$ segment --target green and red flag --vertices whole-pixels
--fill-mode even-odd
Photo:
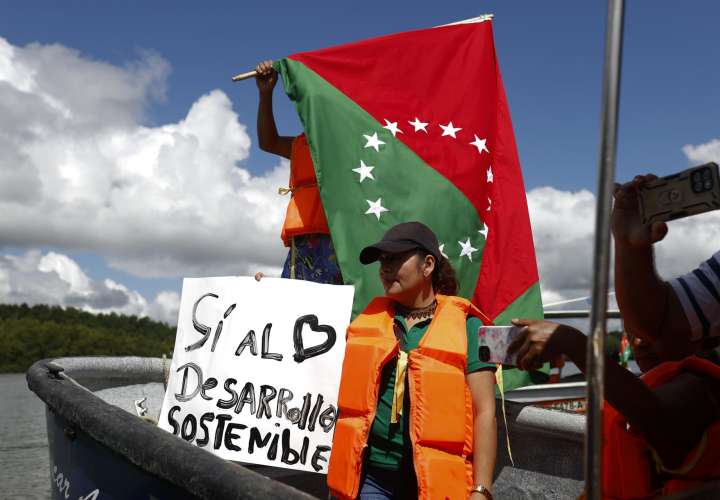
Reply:
[[[384,294],[378,275],[378,265],[362,266],[357,258],[362,248],[379,240],[385,231],[399,222],[419,220],[433,229],[458,276],[460,295],[469,298],[498,324],[507,324],[512,317],[540,318],[542,311],[537,268],[523,181],[508,107],[493,42],[492,24],[488,16],[467,22],[385,36],[321,50],[294,54],[275,63],[290,99],[294,101],[310,145],[321,196],[344,282],[356,286],[354,313],[360,312],[373,297]],[[506,386],[518,385],[506,377]]]

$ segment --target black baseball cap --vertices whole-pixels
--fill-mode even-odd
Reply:
[[[400,253],[415,249],[423,249],[435,257],[437,262],[440,258],[440,254],[439,244],[436,236],[430,228],[419,222],[413,221],[395,225],[386,232],[380,241],[363,249],[360,254],[359,259],[362,264],[369,264],[378,260],[379,256],[383,253]]]

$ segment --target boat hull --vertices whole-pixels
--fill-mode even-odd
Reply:
[[[155,425],[103,400],[89,390],[134,384],[139,381],[163,382],[162,360],[141,358],[69,358],[53,363],[46,360],[35,363],[27,373],[28,386],[46,405],[53,499],[83,498],[81,500],[138,498],[171,499],[198,498],[212,500],[238,499],[257,500],[273,499],[292,500],[308,500],[314,497],[297,489],[236,464],[221,459],[166,432]]]
[[[53,500],[63,500],[80,498],[84,500],[99,499],[158,498],[193,499],[197,497],[133,464],[123,457],[97,442],[80,429],[46,407],[46,416],[51,478],[51,496]]]

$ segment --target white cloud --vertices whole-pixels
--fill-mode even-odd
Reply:
[[[163,97],[170,65],[159,56],[148,52],[124,68],[92,60],[64,46],[32,44],[21,48],[0,39],[0,175],[0,245],[89,250],[103,255],[112,266],[143,277],[242,274],[251,274],[258,270],[279,272],[285,254],[279,236],[287,199],[277,195],[277,187],[287,185],[288,163],[284,161],[263,176],[254,176],[237,164],[249,157],[250,139],[226,95],[217,89],[199,98],[181,121],[153,127],[143,126],[143,113],[149,100]]]
[[[540,280],[544,302],[551,303],[565,299],[585,296],[591,287],[591,272],[594,223],[595,196],[588,191],[568,192],[549,187],[540,187],[530,191],[527,197],[540,274]]]
[[[6,255],[0,257],[0,303],[17,304],[47,304],[73,307],[95,313],[114,313],[145,316],[172,324],[176,324],[180,298],[176,292],[168,291],[161,292],[150,302],[139,293],[109,279],[95,281],[88,277],[74,260],[65,255],[53,252],[43,254],[37,251],[29,251],[22,255],[16,256]]]
[[[37,265],[37,270],[46,273],[55,272],[59,278],[69,284],[71,293],[85,294],[91,291],[91,284],[89,279],[80,268],[75,261],[64,255],[53,252],[49,252],[48,254],[41,257]]]
[[[180,296],[177,292],[169,291],[164,291],[157,294],[154,301],[148,306],[148,315],[153,318],[161,320],[173,325],[177,323],[178,314],[180,306]]]
[[[715,139],[706,143],[695,146],[693,145],[685,145],[682,149],[685,154],[692,163],[704,163],[713,161],[716,162],[720,162],[720,139]]]

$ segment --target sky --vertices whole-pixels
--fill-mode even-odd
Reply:
[[[255,129],[257,91],[253,81],[231,83],[230,76],[253,68],[257,62],[385,34],[439,25],[493,12],[495,43],[513,121],[526,187],[545,303],[587,295],[591,284],[592,246],[600,119],[600,99],[606,10],[603,2],[552,1],[399,2],[212,2],[28,2],[5,3],[0,20],[0,303],[58,303],[97,312],[140,314],[175,323],[183,276],[249,275],[259,271],[277,275],[286,255],[279,236],[286,200],[277,195],[277,187],[287,185],[288,164],[258,149]],[[617,179],[626,181],[638,173],[668,174],[708,161],[720,161],[719,2],[704,0],[682,4],[661,0],[627,2],[622,74]],[[671,223],[669,237],[657,247],[658,265],[664,277],[686,272],[720,248],[720,216],[713,213]],[[297,115],[279,85],[275,92],[275,113],[280,133],[291,136],[302,131]]]

